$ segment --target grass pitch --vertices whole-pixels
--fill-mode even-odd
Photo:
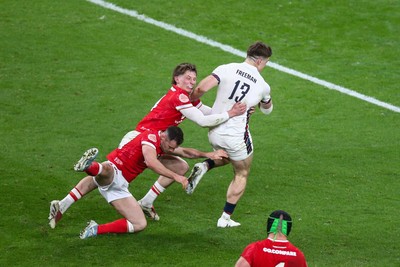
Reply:
[[[0,166],[2,175],[0,181],[0,266],[233,266],[245,246],[250,242],[265,238],[265,220],[273,209],[286,209],[295,220],[290,240],[303,251],[310,266],[400,266],[399,241],[400,174],[400,119],[399,114],[268,68],[262,73],[271,86],[275,107],[274,111],[268,118],[257,112],[251,119],[251,129],[255,146],[255,157],[247,189],[234,214],[234,219],[242,223],[241,227],[230,229],[216,229],[216,222],[224,205],[226,189],[232,176],[232,169],[228,166],[214,170],[205,177],[193,196],[188,196],[175,184],[154,203],[161,217],[161,222],[150,222],[145,231],[135,235],[108,235],[81,241],[77,235],[91,218],[102,224],[117,219],[119,215],[95,191],[71,207],[55,230],[49,229],[47,222],[49,201],[64,197],[83,176],[73,172],[72,166],[86,148],[97,146],[100,150],[100,159],[117,146],[122,136],[136,124],[169,87],[172,69],[180,62],[188,61],[197,64],[199,80],[209,74],[217,65],[243,59],[81,0],[65,1],[13,1],[5,0],[0,11],[0,120],[1,142]],[[392,1],[340,1],[333,4],[328,1],[242,1],[229,3],[210,1],[191,2],[179,1],[119,1],[113,3],[242,50],[255,40],[263,40],[273,47],[272,61],[396,105],[400,107],[399,82],[399,3]],[[208,150],[207,131],[186,120],[182,125],[186,136],[184,145]],[[157,177],[147,170],[131,184],[130,190],[138,199],[144,195]],[[211,91],[202,100],[211,106],[214,95]]]

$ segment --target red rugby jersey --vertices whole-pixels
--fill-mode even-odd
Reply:
[[[122,173],[125,178],[129,183],[137,177],[141,173],[147,168],[143,154],[142,147],[143,143],[151,146],[155,149],[158,156],[162,156],[163,152],[160,146],[161,141],[160,138],[160,131],[144,131],[136,137],[121,148],[116,149],[107,155],[107,159],[111,162],[115,164]]]
[[[306,261],[303,253],[296,247],[288,241],[277,240],[269,239],[258,241],[250,244],[245,248],[241,256],[246,259],[249,264],[253,267],[307,267]]]
[[[181,114],[180,110],[193,107],[199,104],[200,100],[192,103],[189,99],[189,93],[175,85],[173,85],[167,93],[155,104],[151,110],[138,124],[134,130],[141,132],[145,130],[166,130],[170,126],[178,126],[186,117]]]

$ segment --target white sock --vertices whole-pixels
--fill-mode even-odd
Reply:
[[[163,187],[156,181],[149,191],[148,192],[141,200],[142,204],[146,207],[152,207],[154,202],[159,195],[167,189]]]
[[[60,208],[60,212],[63,213],[74,203],[79,200],[82,196],[78,189],[74,188],[73,188],[67,196],[59,202]]]
[[[230,214],[229,214],[225,212],[223,212],[221,216],[221,218],[223,218],[227,220],[231,219],[230,218]]]
[[[126,220],[127,221],[128,233],[134,233],[134,227],[132,223],[130,221]]]

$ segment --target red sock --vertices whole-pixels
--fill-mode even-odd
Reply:
[[[91,164],[85,171],[88,175],[93,176],[98,176],[96,175],[100,174],[101,170],[102,170],[101,165],[100,163],[94,161],[94,162],[91,163]]]
[[[127,233],[128,231],[127,220],[124,218],[117,220],[116,221],[104,224],[98,226],[98,230],[97,234],[116,233]]]

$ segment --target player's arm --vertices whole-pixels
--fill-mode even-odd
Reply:
[[[250,265],[245,258],[241,256],[238,260],[235,265],[235,267],[250,267]]]
[[[214,75],[210,75],[208,76],[202,80],[200,82],[193,91],[190,97],[192,102],[198,99],[205,93],[214,87],[218,85],[218,80]]]
[[[143,146],[142,144],[142,151],[147,167],[158,174],[175,180],[177,182],[181,183],[184,189],[185,188],[186,188],[188,183],[187,178],[183,176],[176,173],[172,171],[167,168],[158,160],[156,150],[155,148],[149,145],[144,144]]]
[[[300,249],[298,253],[297,254],[297,259],[296,257],[297,264],[295,265],[298,265],[300,267],[306,267],[308,266],[304,255],[302,251],[301,253]]]
[[[205,103],[200,102],[197,106],[196,104],[196,108],[197,108],[205,115],[210,115],[212,112],[212,108],[204,104]]]
[[[261,100],[259,104],[259,109],[260,107],[261,112],[267,115],[271,113],[273,109],[273,105],[271,96],[269,95],[267,95]]]
[[[213,160],[217,160],[225,158],[228,158],[228,155],[226,151],[222,150],[218,150],[210,152],[204,152],[193,148],[179,147],[172,152],[172,154],[182,157],[191,159],[198,158],[209,158]]]
[[[220,124],[228,120],[229,118],[243,114],[246,110],[246,105],[242,103],[238,102],[239,103],[235,103],[229,111],[223,113],[217,114],[204,115],[199,109],[193,106],[193,107],[182,109],[180,111],[185,117],[191,120],[197,124],[202,127],[212,127]]]

